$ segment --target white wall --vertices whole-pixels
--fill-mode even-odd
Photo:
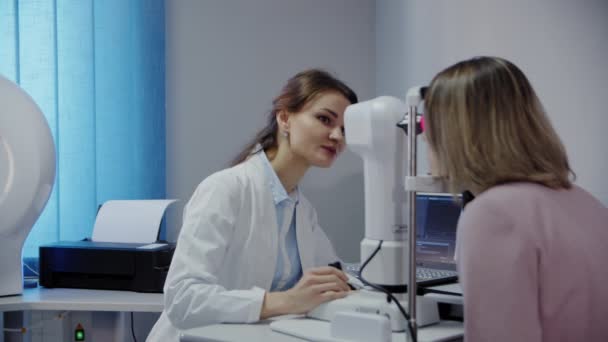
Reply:
[[[382,0],[377,2],[376,13],[377,26],[376,37],[377,50],[376,85],[378,94],[402,95],[409,86],[428,83],[436,73],[457,61],[479,55],[494,55],[509,59],[521,68],[533,84],[567,150],[571,164],[578,177],[576,183],[591,192],[608,206],[608,112],[606,102],[608,95],[608,2],[603,0],[537,0],[533,1],[519,0],[504,1],[470,0],[401,1],[397,0]]]
[[[603,103],[608,94],[608,19],[608,2],[600,0],[571,1],[561,0],[514,1],[452,0],[378,0],[287,1],[281,0],[231,1],[167,0],[167,196],[182,199],[182,203],[169,213],[170,238],[174,238],[181,221],[181,208],[198,183],[211,173],[224,167],[246,141],[262,126],[271,101],[287,78],[299,70],[309,67],[325,67],[346,81],[364,100],[381,94],[402,97],[409,86],[428,83],[434,74],[458,60],[484,54],[502,56],[515,62],[528,76],[535,87],[568,151],[571,163],[578,176],[577,182],[608,205],[608,140],[605,136],[608,124]],[[347,151],[330,170],[312,169],[302,184],[303,191],[317,207],[321,221],[342,257],[349,261],[358,259],[358,244],[363,235],[363,197],[361,161],[353,154]],[[419,162],[421,172],[426,171],[426,160],[421,156]]]
[[[199,182],[212,173],[225,167],[241,148],[263,125],[272,100],[287,79],[297,72],[309,67],[323,67],[334,73],[352,87],[363,100],[374,94],[374,0],[311,0],[303,1],[267,0],[245,1],[217,0],[213,1],[173,0],[166,2],[167,76],[167,196],[184,200],[168,216],[169,238],[175,238],[176,227],[181,223],[181,209]],[[362,164],[356,155],[346,152],[331,169],[313,169],[306,177],[301,186],[304,193],[317,208],[321,224],[335,243],[339,256],[350,261],[359,259],[359,243],[363,236],[363,201]]]

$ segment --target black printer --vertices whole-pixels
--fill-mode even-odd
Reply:
[[[152,244],[81,241],[68,242],[62,241],[55,243],[39,246],[39,276],[41,285],[48,288],[73,288],[121,290],[141,292],[162,293],[165,280],[175,248],[175,244],[158,242]]]

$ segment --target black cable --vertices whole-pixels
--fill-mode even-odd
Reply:
[[[132,311],[131,314],[131,331],[132,337],[134,342],[138,342],[137,341],[134,330],[134,315]]]
[[[386,294],[397,306],[404,317],[406,321],[409,332],[413,342],[417,342],[417,337],[413,333],[413,327],[410,320],[410,316],[406,312],[397,299],[389,291],[378,285],[372,283],[364,279],[363,275],[363,270],[372,259],[380,250],[383,242],[383,240],[380,240],[378,245],[376,248],[360,267],[358,276],[362,283]]]

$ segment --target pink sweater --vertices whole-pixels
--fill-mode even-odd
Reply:
[[[555,190],[532,183],[514,183],[494,187],[482,193],[466,207],[458,223],[457,248],[457,259],[464,296],[465,337],[467,341],[518,341],[544,341],[548,342],[567,341],[608,341],[608,209],[588,193],[575,185],[571,190]]]

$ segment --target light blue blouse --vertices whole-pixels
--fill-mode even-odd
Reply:
[[[261,152],[264,161],[266,178],[271,190],[276,210],[277,224],[279,229],[278,250],[277,262],[276,266],[275,273],[271,287],[271,291],[283,291],[289,289],[295,285],[302,276],[302,270],[296,236],[295,212],[296,212],[299,199],[299,191],[297,187],[291,194],[287,194],[285,189],[269,161],[265,153]]]

